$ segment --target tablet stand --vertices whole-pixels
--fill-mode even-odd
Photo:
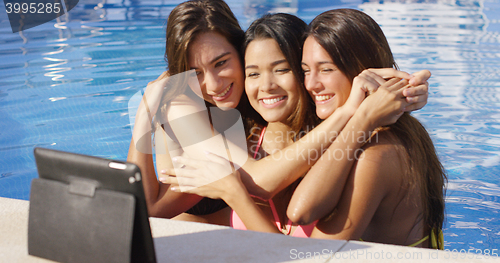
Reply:
[[[53,180],[35,178],[32,182],[31,189],[28,234],[28,254],[57,261],[73,263],[86,262],[149,262],[143,256],[139,255],[140,251],[133,248],[134,228],[136,201],[134,196],[130,194],[98,188],[99,182],[77,177],[73,177],[68,184]]]

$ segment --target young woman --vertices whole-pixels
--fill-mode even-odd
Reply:
[[[446,177],[431,140],[424,127],[408,113],[404,113],[395,124],[380,127],[379,123],[367,123],[369,131],[376,128],[376,132],[370,139],[350,146],[356,148],[362,146],[363,150],[356,155],[352,151],[348,158],[356,158],[354,164],[335,161],[335,156],[328,152],[324,152],[323,158],[316,163],[298,186],[289,205],[287,213],[294,222],[305,224],[321,219],[311,237],[362,240],[384,243],[439,248],[444,248],[441,231],[444,218],[444,207],[443,190]],[[302,63],[305,74],[305,85],[311,96],[315,97],[318,117],[325,118],[337,111],[345,102],[353,84],[360,80],[356,76],[368,68],[397,67],[385,36],[376,22],[363,12],[349,9],[340,9],[322,13],[311,22],[307,38],[305,42]],[[340,138],[353,139],[349,123],[363,117],[362,113],[376,110],[366,107],[373,96],[369,96],[358,109],[338,138],[330,147],[345,149]],[[340,169],[350,172],[348,179],[333,172]],[[338,184],[343,185],[347,184],[342,192],[335,191]],[[382,86],[377,92],[385,92]]]
[[[165,149],[169,145],[180,148],[170,124],[175,117],[172,113],[188,114],[206,110],[206,106],[194,102],[184,95],[187,89],[170,87],[163,92],[172,76],[190,70],[195,70],[201,90],[201,97],[209,104],[220,107],[237,108],[245,121],[247,131],[260,121],[258,115],[253,115],[246,96],[243,92],[244,75],[241,57],[239,53],[244,34],[230,9],[222,0],[201,0],[182,3],[172,10],[167,22],[166,59],[170,69],[155,81],[149,84],[137,112],[132,139],[127,160],[138,165],[143,173],[143,180],[149,212],[151,216],[172,218],[191,208],[201,200],[200,196],[170,191],[170,185],[158,182],[152,155],[151,133],[155,131],[156,171],[162,171],[173,167],[170,151]],[[306,136],[292,145],[288,146],[289,158],[274,156],[264,158],[265,162],[248,159],[239,170],[243,182],[251,194],[268,199],[292,183],[309,169],[313,162],[301,155],[303,151],[314,150],[318,151],[333,140],[352,114],[343,114],[340,109],[337,114],[333,114]],[[430,75],[423,70],[410,79],[414,86],[404,91],[410,104],[406,110],[415,110],[426,104],[428,85],[426,81]],[[216,216],[212,218],[212,213],[224,207],[223,203],[212,203],[218,201],[209,201],[201,203],[191,212],[203,217],[191,217],[184,214],[184,219],[225,224]],[[383,77],[397,76],[410,78],[409,74],[391,69],[373,70]],[[199,121],[207,125],[198,128],[212,131],[211,124]],[[156,124],[152,126],[153,119]]]
[[[285,147],[292,145],[297,138],[293,136],[306,130],[317,121],[309,116],[314,115],[311,99],[302,85],[303,75],[300,68],[303,39],[307,26],[302,20],[292,15],[284,14],[276,14],[265,16],[255,21],[246,32],[245,45],[245,91],[253,108],[267,121],[267,126],[262,129],[254,154],[255,158],[278,152],[286,156]],[[266,202],[261,201],[256,204],[239,178],[238,172],[212,183],[206,183],[213,180],[204,180],[216,174],[223,173],[221,166],[226,160],[210,154],[210,162],[188,160],[184,158],[176,158],[176,162],[189,166],[179,170],[177,176],[182,178],[187,192],[214,198],[222,198],[234,211],[231,221],[233,227],[268,232],[281,232],[295,236],[306,237],[310,235],[314,225],[303,226],[293,225],[285,213],[296,183],[292,184]],[[353,86],[350,96],[346,105],[341,108],[347,112],[356,109],[365,96],[367,89],[375,82],[377,86],[383,83],[381,89],[386,93],[376,92],[362,104],[369,103],[365,108],[371,108],[372,112],[362,112],[366,119],[351,123],[354,129],[368,126],[361,123],[382,120],[392,124],[407,103],[401,94],[407,83],[399,80],[387,82],[383,79],[370,72],[366,72]],[[334,190],[340,193],[344,185],[338,184]],[[386,100],[387,90],[395,99]],[[354,161],[347,159],[341,159],[338,163]],[[356,130],[369,134],[370,130]],[[165,180],[172,184],[176,180]],[[346,178],[349,172],[344,172]]]

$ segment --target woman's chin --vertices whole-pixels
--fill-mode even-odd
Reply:
[[[327,109],[317,109],[316,113],[319,118],[323,120],[329,117],[333,112],[333,110]]]
[[[235,101],[219,102],[216,101],[214,105],[223,110],[235,109],[237,106],[239,101]]]

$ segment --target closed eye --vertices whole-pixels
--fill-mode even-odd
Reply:
[[[259,73],[252,72],[248,74],[247,77],[255,78],[259,76]]]
[[[287,68],[283,69],[278,69],[274,72],[281,73],[282,74],[287,73],[291,71],[291,69]]]
[[[224,60],[217,62],[215,65],[215,67],[219,67],[224,65],[227,61],[228,60]]]

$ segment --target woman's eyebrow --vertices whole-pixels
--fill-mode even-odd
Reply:
[[[287,60],[285,59],[281,59],[283,60],[278,60],[271,63],[271,67],[272,65],[273,67],[280,64],[285,63],[287,63]],[[258,66],[254,65],[248,65],[244,67],[246,68],[244,69],[253,68],[258,68]]]
[[[283,63],[287,63],[287,60],[286,59],[282,59],[282,60],[275,61],[271,63],[271,66],[275,66]]]
[[[227,51],[229,52],[226,52],[222,54],[219,55],[210,61],[210,65],[211,64],[215,62],[225,56],[229,54],[231,54],[231,52]]]
[[[331,61],[321,61],[316,63],[317,65],[328,64],[335,64]],[[301,62],[301,65],[303,65],[307,66],[308,64],[304,62]]]

